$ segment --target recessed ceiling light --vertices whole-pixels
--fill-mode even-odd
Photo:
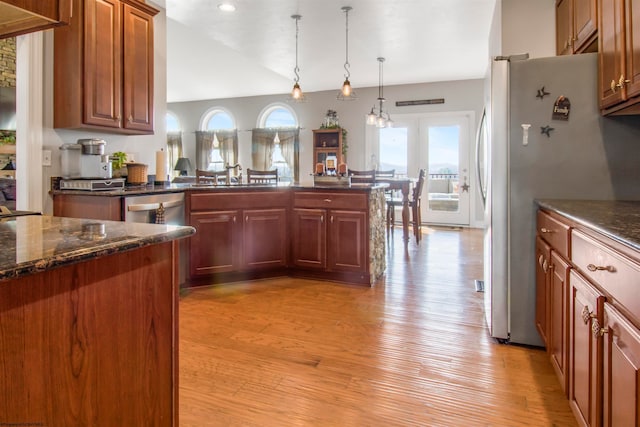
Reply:
[[[234,12],[236,9],[235,5],[234,5],[230,3],[222,3],[217,6],[219,10],[227,12]]]

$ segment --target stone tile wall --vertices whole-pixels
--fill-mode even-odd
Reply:
[[[0,87],[16,87],[16,37],[0,39]]]

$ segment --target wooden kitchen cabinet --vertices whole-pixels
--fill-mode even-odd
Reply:
[[[600,108],[604,114],[621,115],[640,114],[640,50],[635,48],[640,45],[640,0],[603,0],[599,3],[599,86]]]
[[[289,194],[283,191],[259,192],[196,192],[187,195],[189,217],[189,224],[196,229],[196,234],[190,239],[189,248],[190,276],[191,280],[204,279],[232,279],[234,273],[246,279],[245,273],[257,273],[261,271],[283,269],[287,267],[289,241],[287,228],[288,216]]]
[[[336,169],[339,164],[344,163],[343,148],[343,136],[341,128],[330,128],[326,129],[321,129],[313,130],[313,152],[314,166],[313,170],[315,170],[315,164],[319,163],[326,164],[327,156],[335,156],[337,160]]]
[[[547,346],[553,366],[562,384],[566,384],[570,406],[580,426],[637,426],[640,419],[640,301],[636,286],[640,281],[640,251],[614,236],[605,235],[581,221],[567,218],[556,213],[538,210],[538,236],[546,241],[537,243],[537,253],[544,255],[546,248],[543,243],[548,243],[551,249],[551,282],[547,303],[549,320]],[[563,366],[561,333],[557,325],[563,322],[567,325],[566,360]],[[566,258],[560,256],[561,249],[556,251],[557,241],[564,242],[567,231],[570,240],[561,245],[567,252]],[[542,283],[549,273],[537,267],[537,284]],[[566,292],[560,290],[565,285],[567,289],[568,309],[563,310],[561,301]],[[554,221],[563,225],[567,229],[554,226]]]
[[[123,134],[153,134],[153,18],[159,11],[141,2],[132,0],[75,0],[73,18],[70,26],[56,29],[54,33],[54,128],[90,129]]]
[[[78,218],[119,221],[124,220],[123,213],[123,198],[119,196],[112,196],[98,197],[90,195],[68,194],[53,194],[53,215],[56,216]]]
[[[637,426],[640,419],[640,386],[639,382],[640,374],[640,330],[636,327],[623,315],[610,304],[605,303],[602,327],[597,333],[604,336],[603,367],[603,420],[602,424],[604,427]]]
[[[342,274],[360,278],[369,276],[369,253],[368,202],[365,194],[350,194],[326,192],[294,192],[293,207],[292,255],[292,266],[300,269],[315,271],[319,273]]]
[[[548,346],[549,324],[548,313],[550,290],[550,279],[551,248],[539,235],[536,239],[536,328],[545,345]]]
[[[567,393],[568,375],[567,368],[569,351],[568,348],[568,292],[570,265],[557,252],[553,251],[551,252],[549,293],[549,333],[547,349],[551,358],[552,365],[560,381],[563,390]]]
[[[70,21],[72,13],[72,0],[0,0],[0,38],[6,38],[63,25],[67,25]]]
[[[600,425],[602,406],[602,389],[601,385],[602,365],[602,351],[601,334],[592,332],[595,325],[597,331],[602,323],[602,313],[605,296],[574,270],[570,274],[569,321],[569,346],[570,350],[569,363],[569,401],[573,412],[580,425],[594,427]]]
[[[597,22],[597,0],[556,0],[556,51],[557,55],[584,53],[585,52],[597,52],[597,46],[598,29]]]

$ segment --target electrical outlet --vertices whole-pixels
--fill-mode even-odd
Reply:
[[[51,150],[43,150],[43,158],[42,162],[43,166],[51,166],[51,158],[52,154]]]

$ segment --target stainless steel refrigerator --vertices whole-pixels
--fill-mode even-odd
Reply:
[[[490,75],[485,82],[485,116],[478,130],[477,163],[479,186],[485,202],[484,217],[484,292],[487,323],[491,336],[501,340],[530,345],[543,345],[535,327],[535,199],[639,199],[640,192],[640,121],[637,117],[603,118],[599,113],[597,93],[597,54],[575,55],[534,59],[498,58],[492,61]],[[570,102],[567,120],[553,119],[554,104],[562,97]]]

